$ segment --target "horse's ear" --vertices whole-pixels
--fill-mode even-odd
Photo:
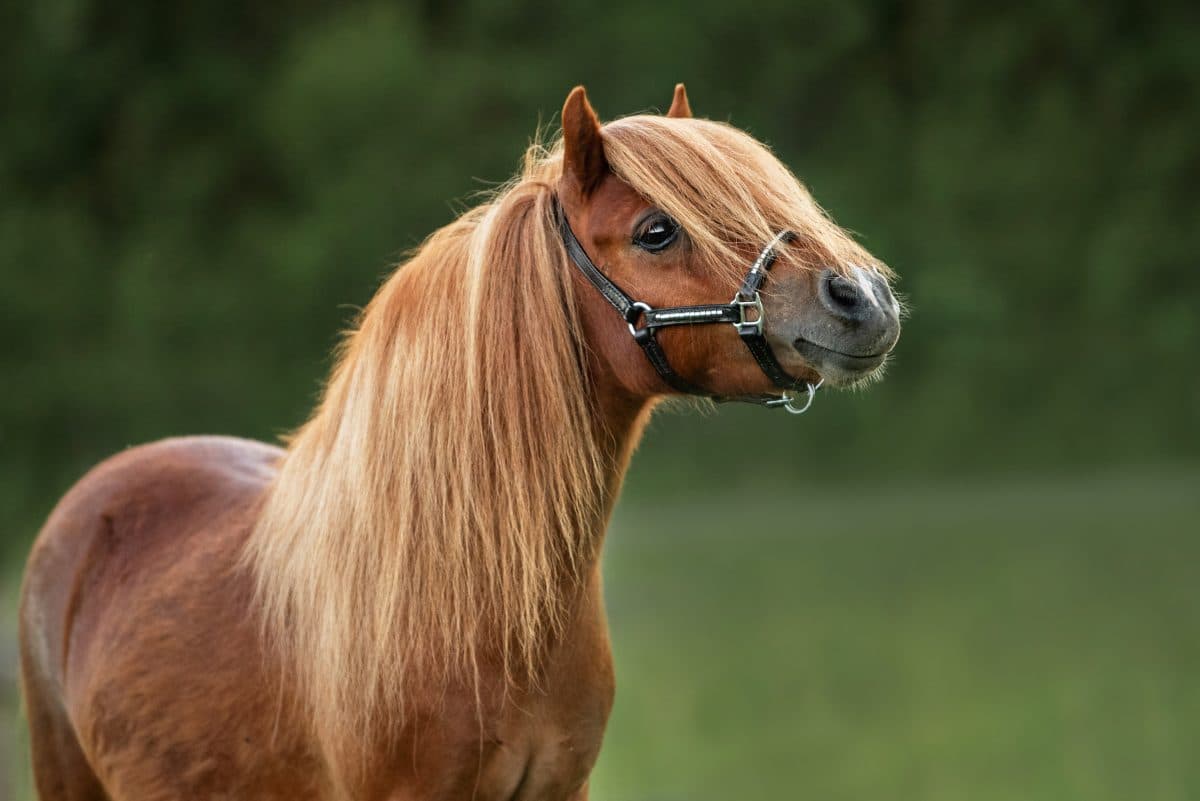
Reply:
[[[573,181],[581,195],[587,196],[598,186],[609,170],[603,147],[600,122],[589,102],[583,86],[576,86],[567,97],[562,112],[562,122],[564,146],[564,178]]]
[[[685,86],[682,82],[675,85],[673,100],[666,116],[673,118],[691,118],[693,115],[688,99]]]

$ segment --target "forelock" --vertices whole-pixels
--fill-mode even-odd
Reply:
[[[797,178],[764,144],[729,124],[701,119],[675,119],[639,114],[611,122],[603,127],[605,152],[613,172],[649,202],[664,210],[680,223],[703,259],[719,270],[728,269],[732,278],[744,270],[745,256],[758,250],[782,229],[792,229],[801,235],[791,257],[813,268],[846,270],[853,266],[868,266],[885,271],[885,267],[828,217]]]

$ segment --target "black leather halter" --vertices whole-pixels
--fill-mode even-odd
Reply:
[[[584,275],[624,319],[632,336],[664,382],[681,393],[707,397],[718,402],[746,402],[800,414],[808,410],[821,383],[815,384],[791,377],[778,362],[763,334],[765,319],[760,290],[778,256],[777,247],[797,239],[793,231],[781,231],[762,250],[749,269],[738,291],[730,303],[654,308],[642,301],[635,301],[594,264],[575,235],[560,204],[558,214],[561,233],[567,253]],[[686,380],[672,368],[656,336],[657,330],[668,326],[713,324],[731,323],[762,371],[781,391],[781,395],[761,394],[730,396],[716,395]],[[806,394],[800,404],[802,389]]]

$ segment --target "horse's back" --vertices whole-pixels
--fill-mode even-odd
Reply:
[[[70,736],[109,793],[119,797],[149,797],[205,788],[221,793],[221,777],[244,750],[261,746],[265,733],[244,725],[252,708],[265,704],[264,657],[250,609],[252,580],[239,566],[240,555],[282,451],[260,443],[225,437],[192,437],[167,440],[126,450],[93,468],[60,501],[37,538],[27,566],[21,605],[22,673],[34,737],[35,772],[44,798],[42,771],[61,770],[54,755],[39,754]],[[229,676],[242,676],[241,686],[257,692],[250,698],[228,698]],[[136,765],[160,765],[163,775],[140,774]]]
[[[28,562],[22,596],[22,624],[27,646],[33,649],[37,667],[51,676],[65,668],[72,644],[72,623],[84,606],[92,607],[119,587],[136,586],[180,556],[179,549],[208,530],[214,539],[228,539],[212,525],[236,507],[249,508],[274,474],[272,463],[282,451],[260,443],[228,437],[188,437],[169,439],[128,449],[95,466],[59,501],[37,538]]]

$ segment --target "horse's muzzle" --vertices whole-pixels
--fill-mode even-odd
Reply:
[[[792,346],[805,361],[833,384],[850,383],[870,375],[882,365],[898,340],[900,331],[900,307],[884,278],[871,270],[857,268],[847,275],[824,269],[816,279],[816,290],[807,312],[802,315]]]

